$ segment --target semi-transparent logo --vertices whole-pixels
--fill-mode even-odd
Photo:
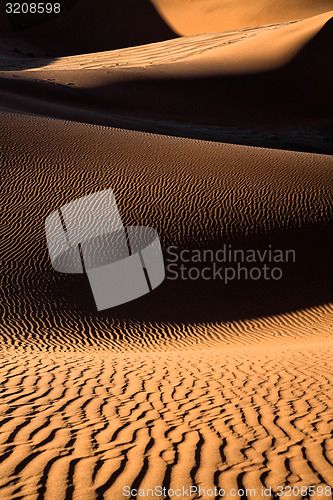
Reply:
[[[47,243],[52,266],[59,273],[83,273],[87,274],[96,305],[98,310],[105,310],[133,300],[146,294],[161,284],[165,277],[164,261],[158,234],[153,228],[141,226],[123,226],[114,195],[110,188],[75,200],[61,207],[48,216],[45,223]]]

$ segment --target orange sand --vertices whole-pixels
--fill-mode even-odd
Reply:
[[[300,133],[304,125],[330,130],[332,69],[328,47],[332,32],[327,3],[296,2],[279,16],[265,9],[251,17],[238,1],[233,24],[225,9],[210,0],[211,12],[201,16],[202,26],[218,27],[235,31],[182,38],[118,50],[49,59],[28,58],[0,49],[1,239],[1,365],[0,498],[5,499],[123,499],[123,486],[144,490],[158,486],[172,489],[195,486],[205,489],[223,488],[230,497],[232,489],[254,489],[256,498],[276,499],[279,486],[315,487],[315,500],[332,498],[332,494],[320,495],[320,485],[333,488],[332,401],[332,270],[333,181],[332,156],[285,149],[283,141],[289,140],[282,127],[291,125]],[[294,248],[297,262],[283,266],[284,280],[235,282],[166,280],[156,291],[128,304],[97,314],[85,276],[58,274],[52,270],[46,246],[44,220],[55,208],[77,198],[107,188],[113,188],[124,225],[147,225],[157,228],[165,254],[171,244],[183,249],[217,249],[227,243],[239,248]],[[161,2],[153,2],[165,18],[180,13],[172,28],[187,33],[197,30],[203,2]],[[261,133],[263,144],[275,132],[279,149],[231,144],[232,138],[252,144]],[[318,146],[316,137],[302,138],[294,147]],[[217,500],[216,495],[192,493],[189,499]],[[229,144],[219,138],[221,128],[233,131]],[[274,21],[275,25],[243,30],[237,28]],[[215,141],[192,139],[210,131]],[[278,23],[309,15],[316,16],[296,23]],[[185,4],[191,7],[185,29],[183,11]],[[75,7],[66,18],[49,24],[70,23]],[[272,496],[262,496],[262,487],[272,488]],[[188,138],[164,134],[172,130]],[[246,497],[236,493],[232,498],[242,500]],[[40,35],[46,27],[31,30]],[[278,497],[300,499],[300,495]]]

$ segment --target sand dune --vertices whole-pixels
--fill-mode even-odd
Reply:
[[[192,56],[203,55],[203,59],[216,49],[245,40],[282,27],[291,23],[285,23],[231,31],[182,37],[170,40],[121,49],[69,56],[65,56],[52,59],[46,58],[14,60],[8,69],[15,70],[37,71],[39,69],[48,70],[69,70],[96,69],[126,66],[127,69],[135,67],[147,67],[152,64],[161,65],[190,60]],[[310,19],[306,24],[313,24]]]
[[[43,47],[44,52],[51,52],[55,56],[94,52],[158,41],[173,38],[177,36],[164,21],[157,12],[152,3],[148,0],[99,0],[98,4],[93,0],[80,0],[77,5],[63,15],[41,24],[15,32],[16,39]],[[8,20],[0,17],[0,26],[5,25],[7,34],[12,32],[8,26]]]
[[[25,59],[20,61],[20,66],[14,58],[13,64],[2,69],[17,69],[35,71],[40,69],[47,70],[80,70],[81,75],[83,69],[99,69],[126,66],[126,69],[141,67],[154,71],[156,65],[163,67],[168,64],[169,78],[174,78],[182,76],[203,78],[212,75],[244,74],[262,72],[282,67],[293,61],[296,56],[305,52],[303,63],[312,64],[318,59],[323,67],[327,67],[329,63],[333,10],[301,21],[285,23],[278,23],[252,28],[208,34],[183,37],[172,40],[116,50],[58,58],[54,60],[46,59]],[[307,55],[310,51],[308,44],[312,49],[312,59],[307,60]],[[152,64],[154,68],[146,68]]]
[[[226,127],[242,125],[248,129],[271,131],[289,126],[317,128],[331,132],[330,120],[332,112],[331,89],[333,82],[330,48],[332,41],[332,11],[300,22],[229,33],[193,37],[112,52],[98,53],[94,59],[89,55],[59,59],[51,64],[43,59],[18,65],[15,61],[1,66],[1,87],[14,95],[24,95],[27,107],[29,97],[38,97],[40,113],[50,102],[66,104],[67,114],[55,116],[81,120],[76,113],[83,108],[102,114],[93,123],[105,123],[107,113],[162,120],[173,120],[181,122]],[[32,111],[37,109],[34,103]],[[113,123],[110,116],[109,124]]]
[[[205,500],[215,498],[208,491],[217,487],[229,491],[245,488],[254,490],[260,499],[262,485],[271,486],[275,492],[280,485],[331,486],[333,453],[330,431],[332,400],[329,396],[332,380],[325,367],[328,354],[327,344],[318,342],[305,347],[285,346],[277,353],[270,347],[197,351],[191,353],[135,355],[111,355],[107,352],[15,353],[5,358],[1,373],[4,389],[1,449],[3,460],[0,466],[2,499],[15,496],[50,499],[73,498],[121,500],[124,486],[146,489],[158,486],[173,489],[198,485],[207,492],[199,497]],[[15,383],[20,385],[20,393],[15,392]],[[192,494],[186,498],[200,498]]]
[[[208,491],[199,498],[216,498],[207,490],[216,487],[229,491],[234,488],[253,488],[260,499],[262,485],[278,492],[278,486],[333,486],[333,453],[330,435],[332,412],[330,357],[332,349],[332,318],[329,238],[333,211],[331,157],[209,143],[40,118],[30,115],[1,113],[2,158],[3,256],[2,289],[6,295],[1,307],[2,379],[1,498],[100,498],[121,500],[124,486],[135,488],[198,486]],[[45,242],[44,218],[65,201],[108,187],[113,187],[124,223],[151,225],[159,231],[163,247],[173,243],[183,248],[206,248],[226,242],[251,245],[276,241],[292,247],[305,240],[298,250],[298,265],[286,269],[285,288],[256,284],[244,289],[215,284],[171,282],[136,302],[96,315],[85,277],[58,275],[51,270]],[[197,493],[187,498],[198,499]]]
[[[7,33],[16,32],[17,37],[41,47],[57,56],[100,51],[158,41],[173,38],[179,36],[235,30],[263,25],[281,23],[315,16],[333,9],[332,0],[318,0],[314,3],[307,0],[299,0],[291,2],[284,0],[274,2],[267,0],[256,0],[255,4],[241,0],[123,0],[119,2],[112,0],[99,0],[98,6],[91,0],[80,0],[61,16],[36,25],[36,17],[31,17],[32,27],[25,20],[26,29],[17,31],[20,26],[19,15],[11,18],[12,28],[8,19],[1,13],[0,18],[1,31]]]
[[[333,163],[330,155],[301,152],[307,147],[331,152],[332,20],[331,2],[256,3],[250,12],[243,2],[169,0],[109,2],[99,0],[106,14],[102,20],[88,0],[81,1],[60,19],[21,32],[19,43],[9,29],[0,46],[1,269],[0,385],[0,499],[79,500],[137,498],[124,495],[123,487],[137,489],[201,487],[202,492],[180,497],[170,491],[159,498],[202,500],[262,498],[332,499],[333,486],[332,295]],[[167,266],[169,245],[188,252],[220,249],[223,244],[240,249],[293,249],[297,260],[282,264],[283,280],[240,280],[226,284],[220,280],[166,280],[158,289],[138,300],[98,314],[85,275],[58,275],[50,265],[43,222],[52,211],[73,199],[112,187],[124,225],[148,225],[158,230]],[[43,55],[50,47],[64,58],[24,57],[35,43],[36,55]],[[243,145],[267,140],[274,133],[278,149]],[[178,38],[175,33],[202,33]],[[125,44],[137,46],[105,51]],[[279,487],[296,489],[279,494]],[[206,134],[215,142],[198,140]]]

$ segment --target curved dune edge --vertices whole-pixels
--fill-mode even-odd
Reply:
[[[332,41],[332,12],[287,25],[265,26],[252,30],[201,36],[104,53],[98,53],[94,60],[90,54],[57,59],[53,62],[45,60],[3,62],[1,69],[2,106],[8,108],[14,100],[13,108],[49,115],[53,107],[57,117],[84,121],[84,110],[96,113],[94,118],[86,116],[87,121],[111,125],[117,123],[117,115],[127,118],[133,116],[135,120],[157,120],[177,123],[189,134],[193,123],[200,127],[221,127],[229,131],[231,127],[242,127],[254,135],[263,130],[270,134],[274,131],[282,132],[281,149],[287,148],[287,143],[303,139],[299,137],[310,128],[315,149],[311,150],[330,153],[331,120],[332,108],[330,94],[333,81],[330,48]],[[223,132],[212,129],[211,133],[224,141]],[[38,98],[39,102],[34,104],[29,100]],[[296,149],[308,146],[299,144]],[[158,122],[153,130],[158,131]]]
[[[189,63],[199,63],[205,72],[205,66],[216,73],[218,70],[220,74],[240,74],[250,72],[254,72],[267,71],[281,67],[291,62],[301,51],[320,31],[327,21],[333,20],[333,10],[323,14],[293,23],[281,26],[278,31],[272,30],[263,30],[261,36],[255,37],[248,39],[243,39],[237,44],[215,49],[203,55],[192,55],[188,60]],[[322,47],[322,53],[326,47]],[[319,50],[318,57],[320,57]]]
[[[64,15],[40,24],[17,31],[24,19],[15,16],[12,20],[13,26],[4,14],[0,12],[0,25],[2,34],[9,38],[30,47],[26,52],[35,52],[39,54],[50,52],[57,56],[103,51],[175,38],[179,35],[184,36],[252,28],[262,25],[270,25],[312,17],[330,11],[333,7],[332,0],[322,0],[314,2],[307,0],[299,0],[292,2],[285,0],[274,2],[267,0],[259,0],[251,4],[243,0],[225,0],[217,2],[216,0],[139,0],[124,0],[120,2],[113,0],[100,0],[97,8],[92,0],[80,0],[76,6],[66,11]]]
[[[307,18],[332,10],[333,5],[331,0],[324,0],[313,2],[302,0],[291,2],[287,0],[281,0],[274,2],[267,0],[258,0],[254,3],[250,3],[245,0],[225,0],[221,1],[209,0],[151,0],[155,7],[162,17],[174,31],[183,36],[201,33],[209,33],[234,29],[240,29],[267,24],[271,24]]]

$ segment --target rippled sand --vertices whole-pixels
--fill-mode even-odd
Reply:
[[[186,287],[170,281],[151,294],[129,305],[96,314],[85,278],[54,274],[48,260],[44,230],[44,217],[63,202],[110,186],[114,189],[123,219],[127,224],[150,224],[158,229],[164,248],[168,244],[206,248],[220,240],[246,239],[248,234],[289,234],[291,247],[299,231],[309,225],[307,258],[312,255],[311,238],[316,236],[316,225],[328,224],[332,208],[331,188],[333,176],[330,157],[209,143],[126,131],[2,113],[1,130],[4,146],[3,157],[4,247],[2,353],[1,381],[2,385],[1,484],[2,498],[122,498],[122,486],[148,488],[198,485],[207,489],[218,486],[227,490],[243,486],[260,490],[261,486],[332,484],[333,453],[330,435],[332,417],[331,366],[332,306],[320,305],[321,291],[328,292],[327,273],[312,261],[315,273],[289,281],[284,289],[254,286],[242,296],[240,290],[217,284],[193,283]],[[303,304],[309,307],[284,313],[283,292],[286,303],[293,305],[292,294],[299,292],[295,305]],[[257,318],[248,316],[247,300],[250,307],[261,300]],[[265,317],[264,310],[277,312]]]
[[[178,111],[190,136],[199,113],[190,93],[182,100],[169,80],[166,85],[171,101],[160,103],[154,80],[166,71],[176,81],[186,74],[202,93],[210,91],[202,77],[217,70],[217,85],[225,84],[226,72],[233,70],[232,55],[246,56],[256,47],[263,50],[251,63],[276,68],[287,81],[305,61],[306,72],[317,59],[316,70],[302,90],[309,98],[311,87],[322,92],[313,95],[303,113],[296,105],[289,112],[296,124],[304,118],[315,120],[318,103],[328,102],[319,125],[328,124],[330,71],[322,71],[329,52],[318,58],[318,48],[332,38],[329,13],[303,22],[185,38],[120,51],[65,57],[46,64],[44,59],[32,62],[4,54],[0,71],[1,263],[0,392],[0,499],[99,499],[122,500],[125,486],[137,489],[199,487],[207,493],[182,498],[218,500],[220,496],[207,492],[215,487],[230,496],[232,490],[254,489],[256,498],[291,498],[277,495],[279,486],[314,487],[314,499],[332,498],[333,479],[332,294],[333,164],[330,155],[241,145],[158,134],[164,107]],[[227,244],[241,249],[274,247],[296,251],[296,261],[283,264],[284,280],[231,282],[166,280],[157,290],[133,302],[98,314],[85,275],[60,275],[52,270],[47,251],[44,224],[46,217],[65,202],[112,187],[124,225],[147,225],[157,229],[166,259],[169,245],[188,250],[216,250]],[[225,125],[218,85],[209,97],[216,105],[206,110],[208,123]],[[129,78],[138,83],[151,61],[150,85],[136,94],[122,84]],[[133,130],[141,119],[140,105],[154,123],[155,134]],[[270,86],[283,115],[289,104],[274,77]],[[265,103],[258,102],[258,120],[268,130],[277,126],[278,114],[265,123]],[[132,112],[124,118],[128,129],[114,127],[115,112]],[[130,63],[119,76],[114,65],[126,57]],[[236,86],[225,102],[230,114],[237,94]],[[277,49],[276,57],[262,46],[265,40]],[[234,118],[241,128],[246,110]],[[272,488],[272,494],[263,497],[262,487]],[[296,83],[290,86],[291,97],[296,96]],[[231,498],[246,500],[240,491]],[[253,82],[262,82],[258,72]],[[171,494],[166,499],[180,498]]]

